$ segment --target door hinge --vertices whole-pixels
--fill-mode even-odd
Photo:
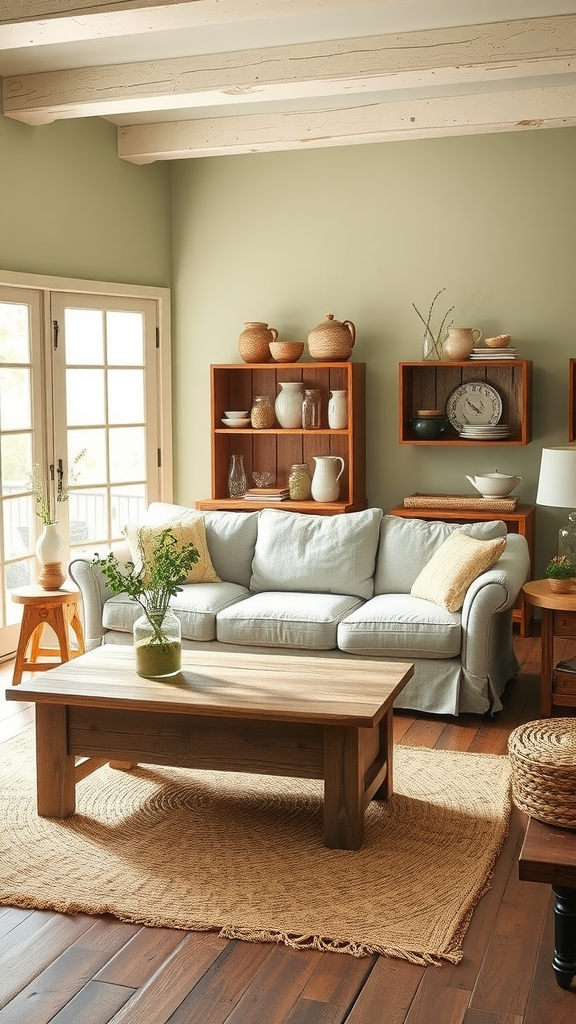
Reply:
[[[59,322],[57,320],[53,320],[53,346],[54,350],[58,349],[59,336],[60,330]]]
[[[160,347],[160,332],[159,327],[155,327],[156,341],[156,348],[159,349]]]
[[[161,448],[157,449],[157,467],[161,469],[162,463],[162,457]]]

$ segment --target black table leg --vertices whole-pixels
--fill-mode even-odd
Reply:
[[[564,989],[568,989],[573,978],[576,974],[576,888],[552,886],[555,896],[554,906],[555,944],[553,963],[557,984]]]

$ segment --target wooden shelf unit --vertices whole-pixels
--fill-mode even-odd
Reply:
[[[485,521],[499,520],[505,523],[508,532],[517,533],[525,537],[528,545],[531,566],[534,566],[535,538],[535,504],[518,504],[513,512],[435,508],[407,508],[402,504],[389,509],[389,514],[411,519],[434,520],[457,524],[473,523]],[[513,612],[513,620],[519,623],[521,636],[525,637],[530,635],[530,626],[532,615],[532,609],[521,595]]]
[[[419,362],[401,363],[399,370],[399,440],[401,444],[447,446],[445,445],[476,446],[528,445],[532,436],[532,362],[523,360],[503,360],[475,361],[467,360],[459,362]],[[440,440],[421,440],[416,437],[410,422],[419,409],[445,409],[447,399],[453,389],[468,381],[482,381],[493,386],[501,396],[503,405],[501,421],[510,425],[511,431],[510,437],[500,440],[485,440],[479,441],[460,438],[452,426]]]
[[[212,497],[195,502],[200,510],[232,509],[245,511],[268,507],[326,515],[366,509],[365,455],[365,364],[349,362],[299,362],[295,363],[224,364],[211,366],[211,475]],[[273,470],[276,486],[287,486],[291,464],[307,462],[313,472],[313,456],[334,455],[345,459],[339,501],[331,503],[286,501],[270,503],[228,498],[227,478],[232,453],[243,456],[249,487],[253,486],[252,471]],[[321,395],[321,428],[310,430],[275,427],[269,429],[227,428],[220,422],[226,410],[250,410],[255,395],[268,394],[274,400],[279,392],[279,382],[301,381],[305,388],[318,388]],[[341,430],[330,430],[327,425],[327,408],[331,390],[346,390],[348,395],[348,427]]]

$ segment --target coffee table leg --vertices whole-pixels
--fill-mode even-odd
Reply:
[[[553,965],[557,982],[560,987],[564,989],[569,988],[572,980],[576,973],[576,889],[567,887],[559,887],[553,886],[555,897],[554,908],[555,942]]]
[[[364,837],[364,769],[360,746],[359,730],[351,727],[326,726],[324,730],[324,821],[325,845],[330,848],[356,850],[361,847]]]
[[[379,753],[380,759],[386,761],[386,776],[384,781],[374,794],[374,799],[381,800],[387,800],[392,796],[393,790],[393,760],[392,756],[393,744],[393,708],[391,707],[379,722],[380,744]]]
[[[37,808],[39,816],[64,818],[73,814],[75,810],[75,757],[67,753],[67,714],[66,707],[61,705],[36,704],[36,754],[37,776]]]

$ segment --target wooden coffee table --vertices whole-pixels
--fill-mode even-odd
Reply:
[[[364,810],[370,799],[388,799],[392,792],[392,703],[413,674],[413,665],[356,658],[301,657],[297,655],[183,651],[182,673],[165,682],[142,679],[135,673],[133,648],[107,645],[51,670],[42,676],[6,692],[7,699],[36,702],[37,811],[41,817],[67,817],[75,812],[75,783],[108,761],[115,767],[131,767],[139,762],[199,769],[223,770],[324,780],[324,840],[327,847],[358,850],[364,839]]]

